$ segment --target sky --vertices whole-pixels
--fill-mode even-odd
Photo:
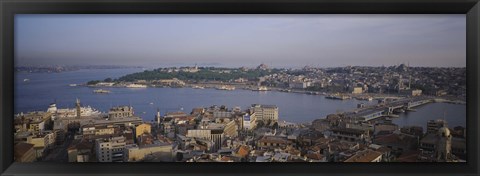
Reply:
[[[187,66],[201,66],[236,67],[246,66],[253,67],[263,63],[271,67],[282,68],[291,68],[308,66],[323,67],[366,66],[388,66],[402,64],[413,66],[442,67],[466,67],[466,19],[464,14],[412,15],[330,15],[326,14],[250,15],[189,15],[185,14],[127,15],[36,14],[17,14],[15,18],[15,66],[36,65],[122,65],[152,67]]]

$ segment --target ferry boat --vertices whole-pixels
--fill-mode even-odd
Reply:
[[[217,87],[217,90],[235,90],[235,88],[236,87],[227,85],[223,85],[219,87]]]
[[[137,84],[130,84],[125,87],[129,88],[147,88],[147,85]]]
[[[60,109],[62,108],[57,108],[55,103],[51,103],[53,104],[50,104],[47,110],[47,112],[49,112],[57,115],[55,116],[61,118],[65,117],[69,118],[76,117],[77,115],[77,109],[75,108],[66,108]],[[99,116],[103,113],[89,106],[86,107],[80,107],[81,116],[83,117],[90,116]]]
[[[95,93],[110,93],[110,91],[108,90],[101,89],[97,89],[92,91]]]

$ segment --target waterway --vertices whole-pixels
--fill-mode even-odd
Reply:
[[[279,106],[279,118],[286,121],[300,123],[306,123],[333,113],[355,109],[358,103],[375,104],[377,101],[341,100],[331,100],[319,95],[312,95],[271,91],[262,92],[239,89],[232,91],[209,89],[175,88],[101,88],[112,91],[108,94],[97,94],[93,93],[94,88],[80,86],[72,87],[68,84],[80,84],[92,80],[102,80],[106,78],[117,78],[126,74],[142,71],[142,69],[136,68],[132,69],[93,69],[56,73],[15,73],[15,88],[14,113],[33,111],[45,111],[50,103],[56,102],[58,108],[74,108],[75,99],[79,98],[83,106],[90,106],[104,112],[113,106],[130,105],[134,107],[135,114],[148,121],[153,119],[158,107],[163,115],[167,112],[182,111],[189,113],[194,107],[206,107],[214,105],[226,105],[229,109],[237,106],[244,110],[254,104],[270,104]],[[451,127],[458,126],[465,126],[466,116],[466,105],[439,103],[434,103],[418,107],[416,112],[403,113],[393,121],[401,126],[408,125],[417,125],[424,126],[428,120],[442,118],[445,110],[445,118]]]

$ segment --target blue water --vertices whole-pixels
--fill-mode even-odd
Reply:
[[[134,106],[135,114],[146,120],[152,120],[158,107],[162,113],[182,110],[189,114],[192,108],[199,107],[207,107],[213,105],[226,105],[229,109],[238,106],[243,110],[247,109],[251,104],[271,104],[279,106],[279,116],[280,120],[300,123],[309,122],[332,113],[354,109],[358,103],[374,104],[375,101],[344,100],[346,101],[326,99],[322,96],[280,92],[273,91],[263,92],[244,90],[239,89],[232,91],[209,89],[175,88],[142,88],[138,89],[120,88],[103,88],[110,90],[111,94],[93,94],[93,88],[79,86],[70,88],[69,84],[78,84],[93,80],[102,80],[109,77],[116,78],[126,74],[142,71],[142,69],[91,69],[57,73],[17,73],[15,87],[15,113],[40,110],[45,111],[50,103],[56,102],[59,108],[74,108],[75,99],[79,98],[83,106],[89,105],[106,113],[111,106],[128,105]],[[430,119],[436,119],[439,115],[431,116],[427,113],[431,111],[437,112],[443,109],[447,109],[449,124],[465,126],[465,105],[439,104],[432,104],[419,107],[419,112],[412,112],[396,120],[400,126],[412,124],[423,125]],[[31,80],[24,83],[25,77]]]

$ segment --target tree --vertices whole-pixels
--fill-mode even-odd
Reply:
[[[260,128],[265,126],[265,124],[262,120],[258,120],[260,121],[257,121],[257,127]]]
[[[273,129],[278,129],[279,127],[278,122],[275,122],[273,125]]]
[[[95,81],[91,81],[87,82],[87,85],[95,85],[101,81],[97,80],[93,80]]]

